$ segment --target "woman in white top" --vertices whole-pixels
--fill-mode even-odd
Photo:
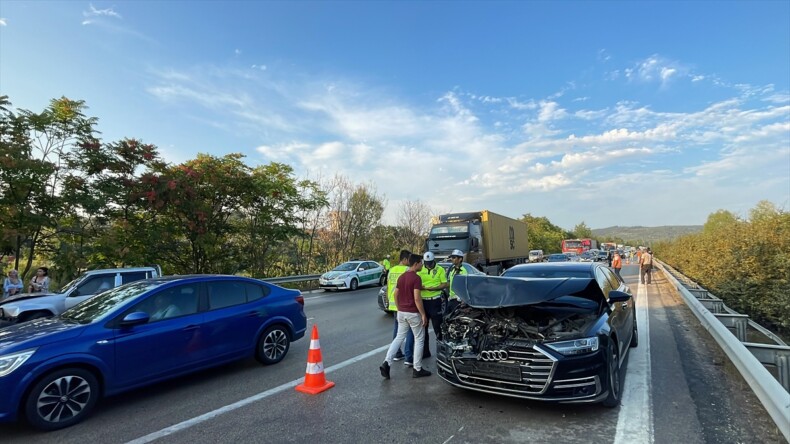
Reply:
[[[24,288],[24,284],[21,278],[19,278],[17,270],[10,270],[7,277],[4,279],[3,286],[3,297],[8,297],[13,296],[22,292]]]
[[[48,267],[41,267],[37,269],[35,276],[31,280],[29,288],[29,292],[48,292],[50,280],[48,276]]]

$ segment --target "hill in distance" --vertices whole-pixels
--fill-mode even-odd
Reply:
[[[700,232],[704,226],[701,225],[690,225],[686,226],[668,226],[646,227],[640,226],[624,227],[618,226],[596,229],[592,229],[593,236],[598,239],[613,238],[619,238],[629,242],[635,242],[641,245],[650,245],[658,241],[670,241],[684,235]]]

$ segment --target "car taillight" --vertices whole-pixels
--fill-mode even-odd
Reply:
[[[294,299],[301,305],[304,306],[304,298],[301,294]]]

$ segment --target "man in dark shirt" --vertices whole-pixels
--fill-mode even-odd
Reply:
[[[415,254],[411,254],[409,260],[409,270],[401,275],[398,279],[394,294],[398,310],[397,314],[398,328],[397,335],[390,345],[384,362],[380,367],[381,375],[386,379],[390,379],[390,368],[397,352],[410,330],[414,334],[415,340],[415,347],[413,355],[413,378],[428,376],[432,373],[422,367],[423,343],[424,328],[427,324],[427,316],[422,302],[421,293],[422,284],[420,276],[416,273],[422,269],[422,256]]]

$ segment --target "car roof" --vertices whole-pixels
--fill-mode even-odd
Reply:
[[[258,282],[264,282],[258,279],[244,276],[213,274],[192,274],[188,275],[171,275],[150,279],[150,281],[159,282],[189,281],[198,280],[234,280],[234,279]]]
[[[548,271],[553,270],[582,271],[592,272],[593,268],[602,266],[601,264],[593,262],[544,262],[542,263],[538,263],[522,264],[516,265],[506,270],[506,272],[522,270]]]
[[[89,270],[85,272],[86,275],[99,274],[110,273],[125,272],[148,271],[157,271],[155,267],[146,266],[144,267],[137,267],[117,268],[99,269]]]

